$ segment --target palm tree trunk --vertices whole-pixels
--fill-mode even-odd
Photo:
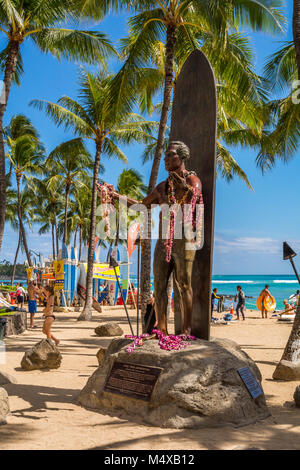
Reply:
[[[17,203],[18,210],[18,214],[19,224],[23,242],[24,247],[27,259],[29,266],[31,266],[31,259],[27,243],[26,233],[22,219],[21,209],[20,194],[20,176],[17,176],[17,199],[18,205]]]
[[[20,247],[21,243],[21,233],[19,229],[19,235],[17,248],[16,250],[14,262],[12,276],[11,281],[11,285],[13,285],[14,280],[15,276],[17,260]]]
[[[296,52],[296,56],[298,72],[298,78],[300,81],[300,0],[294,0],[293,19],[293,35],[295,48]]]
[[[74,249],[75,251],[77,240],[77,235],[78,227],[77,227],[74,234],[74,239],[73,243]]]
[[[55,213],[54,220],[55,230],[56,246],[57,259],[59,259],[59,242],[58,235],[57,220],[56,215]]]
[[[70,188],[69,184],[66,185],[65,198],[65,203],[64,220],[64,233],[63,242],[66,246],[67,242],[67,214],[68,208],[69,194]]]
[[[149,183],[148,194],[152,192],[156,186],[159,168],[164,145],[164,139],[166,128],[169,108],[170,106],[173,83],[174,52],[176,40],[176,29],[174,25],[169,25],[167,28],[166,53],[165,76],[164,92],[163,105],[160,120],[157,143]],[[146,238],[142,244],[142,258],[143,262],[141,264],[141,305],[142,319],[146,312],[147,304],[150,294],[151,253],[151,238]],[[149,209],[148,214],[148,234],[151,234],[151,212]]]
[[[52,242],[53,256],[53,260],[57,259],[56,258],[55,251],[55,228],[53,223],[52,226]]]
[[[277,365],[275,370],[273,374],[273,379],[286,380],[296,380],[292,378],[297,372],[297,379],[300,379],[300,318],[300,298],[298,304],[296,308],[296,313],[294,321],[292,330],[289,337],[288,341],[282,356],[281,361]],[[291,373],[290,369],[292,369],[292,376],[290,375]],[[284,363],[281,362],[288,361]]]
[[[12,77],[16,69],[17,60],[19,51],[20,44],[15,41],[10,41],[7,60],[6,59],[4,79],[5,97],[4,103],[0,104],[0,253],[1,249],[5,224],[6,198],[6,186],[5,163],[5,153],[3,133],[3,119],[4,115],[7,105],[11,85]]]
[[[102,147],[102,142],[96,142],[96,153],[94,166],[93,179],[92,196],[91,213],[90,228],[89,237],[88,260],[87,270],[86,287],[86,295],[85,304],[83,309],[78,319],[79,320],[90,320],[92,317],[92,306],[93,276],[93,262],[94,258],[95,236],[96,222],[97,200],[97,189],[96,184],[98,181],[99,169]]]
[[[82,227],[80,224],[79,231],[79,252],[78,259],[80,262],[81,258],[81,254],[82,240]]]

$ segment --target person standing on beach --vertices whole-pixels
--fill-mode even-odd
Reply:
[[[245,308],[245,295],[240,285],[238,285],[237,288],[238,293],[235,299],[237,302],[236,310],[237,320],[239,320],[240,312],[244,321],[245,319],[244,310]]]
[[[212,293],[211,296],[211,320],[215,319],[214,318],[213,315],[214,310],[217,310],[218,302],[220,299],[222,297],[217,295],[218,289],[216,288],[214,288]]]
[[[37,311],[37,300],[36,302],[37,297],[40,293],[40,289],[37,288],[36,284],[32,281],[30,281],[28,287],[28,307],[30,315],[30,328],[35,328],[34,323],[34,316]]]
[[[16,292],[17,300],[17,306],[21,308],[25,307],[24,306],[25,295],[26,293],[24,289],[22,282],[17,288]]]
[[[55,316],[53,315],[54,301],[54,291],[53,287],[49,286],[46,286],[43,290],[44,295],[45,293],[46,301],[46,306],[43,312],[43,315],[45,318],[43,326],[43,332],[47,337],[47,339],[55,341],[54,342],[57,347],[60,342],[57,338],[52,335],[51,330],[52,325],[55,320]]]
[[[267,311],[265,308],[264,304],[264,300],[269,296],[271,297],[271,294],[269,290],[269,285],[265,285],[265,288],[261,291],[260,295],[261,297],[261,301],[262,311],[261,309],[262,314],[262,318],[268,318],[267,315],[268,312]]]

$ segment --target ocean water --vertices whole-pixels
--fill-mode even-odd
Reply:
[[[277,306],[277,310],[283,309],[283,300],[287,299],[299,289],[300,289],[300,285],[294,275],[213,275],[212,286],[214,288],[218,288],[218,294],[231,295],[235,295],[237,291],[235,286],[241,285],[245,295],[254,298],[246,298],[246,307],[250,309],[252,308],[256,309],[256,299],[267,283],[269,286],[269,290],[276,300]]]
[[[294,294],[300,287],[297,280],[294,275],[214,275],[212,281],[212,289],[216,287],[218,290],[218,294],[221,294],[229,296],[235,296],[237,292],[236,287],[237,285],[241,285],[246,297],[251,297],[246,299],[246,308],[251,309],[257,309],[256,302],[258,296],[267,283],[269,286],[269,290],[276,300],[277,305],[276,309],[279,310],[283,309],[283,300],[290,297],[290,295]],[[131,276],[131,279],[136,287],[136,276]],[[226,305],[229,306],[229,300]],[[152,287],[153,285],[153,277],[152,279]]]

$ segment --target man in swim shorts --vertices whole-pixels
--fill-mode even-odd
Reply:
[[[30,281],[28,287],[28,307],[30,315],[30,328],[34,328],[34,316],[37,311],[37,303],[36,299],[38,294],[41,292],[37,287],[33,281]]]

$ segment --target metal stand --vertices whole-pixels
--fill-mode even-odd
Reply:
[[[136,240],[135,244],[138,246],[138,252],[137,271],[137,336],[139,336],[139,321],[140,295],[140,239],[139,236]]]
[[[294,263],[292,258],[289,258],[289,260],[292,266],[296,276],[299,284],[300,284],[300,279]]]
[[[122,301],[123,299],[123,304],[126,314],[129,326],[130,326],[131,334],[134,335],[133,329],[132,326],[128,312],[126,304],[124,299],[123,292],[119,279],[119,278],[116,271],[116,267],[118,267],[119,266],[117,262],[113,256],[110,256],[110,266],[113,267],[117,283],[118,283],[119,289],[121,293]]]

